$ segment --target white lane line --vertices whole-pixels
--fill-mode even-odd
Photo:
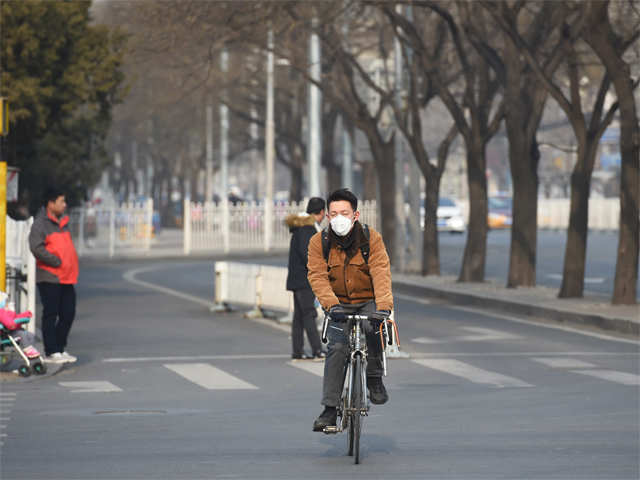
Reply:
[[[575,356],[613,357],[629,357],[640,356],[640,352],[579,352],[574,352],[468,352],[424,353],[411,353],[412,357],[417,358],[424,358],[441,357],[445,355],[448,357],[454,356],[455,357],[530,357],[543,356],[556,357],[560,355]]]
[[[636,345],[640,345],[640,341],[616,337],[571,327],[560,325],[548,324],[534,321],[526,320],[507,315],[492,312],[487,310],[483,310],[470,307],[458,306],[446,306],[449,308],[469,312],[491,318],[498,318],[509,321],[526,325],[563,331],[588,336],[605,340]]]
[[[584,283],[593,284],[598,284],[603,283],[607,279],[604,277],[585,277],[584,279]],[[546,274],[547,277],[552,279],[561,281],[564,275],[560,274]]]
[[[208,390],[253,390],[259,388],[208,364],[200,363],[188,363],[186,364],[165,364],[164,366],[192,382]]]
[[[435,358],[433,359],[414,359],[413,362],[428,368],[436,370],[466,379],[474,383],[483,384],[489,384],[498,387],[531,387],[534,386],[515,378],[482,369],[460,361],[452,359]]]
[[[552,368],[561,368],[565,369],[578,368],[592,368],[596,367],[596,365],[576,359],[568,358],[560,358],[562,357],[555,358],[551,357],[547,358],[539,358],[532,358],[533,361],[544,364]]]
[[[15,397],[16,395],[16,393],[12,392],[0,392],[0,397]]]
[[[284,354],[247,354],[243,355],[211,355],[189,356],[174,356],[152,357],[122,357],[108,358],[101,360],[105,363],[125,363],[148,362],[166,362],[183,361],[185,362],[201,360],[254,360],[281,359],[290,358],[290,355]]]
[[[412,342],[424,344],[436,344],[460,342],[494,341],[509,340],[520,338],[521,336],[498,330],[480,327],[464,326],[459,328],[473,333],[472,335],[467,335],[438,339],[427,337],[420,337],[412,339]]]
[[[324,376],[324,363],[317,362],[303,361],[299,361],[295,362],[291,361],[286,363],[291,366],[305,371],[317,376],[322,377]]]
[[[394,298],[399,299],[406,300],[426,305],[431,305],[432,303],[429,299],[419,298],[404,294],[398,294],[394,293],[393,296]]]
[[[159,269],[161,267],[157,266],[146,267],[132,270],[124,273],[123,278],[129,282],[143,287],[158,291],[162,293],[186,300],[209,308],[215,306],[212,302],[172,289],[153,284],[136,278],[137,274]],[[251,318],[252,321],[281,331],[288,332],[291,330],[290,326],[280,324],[273,321],[260,318]]]
[[[624,372],[609,370],[571,370],[572,373],[578,373],[584,375],[590,376],[604,380],[625,385],[634,386],[640,386],[640,376]]]
[[[0,421],[9,421],[12,419],[9,417],[0,417]]]
[[[74,382],[59,382],[59,385],[68,388],[72,388],[71,393],[98,393],[119,392],[123,392],[120,388],[108,381],[76,381]]]

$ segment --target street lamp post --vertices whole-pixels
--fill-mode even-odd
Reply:
[[[309,135],[308,156],[309,178],[309,189],[308,196],[321,196],[320,179],[321,149],[322,149],[321,140],[322,99],[319,87],[315,83],[309,82]],[[310,76],[314,82],[320,82],[321,78],[321,62],[320,41],[317,34],[313,32],[310,39]],[[314,18],[312,23],[313,29],[317,28],[318,24],[317,18]]]
[[[274,172],[275,141],[274,108],[274,50],[273,31],[269,29],[268,36],[267,67],[267,91],[266,114],[265,149],[266,168],[265,183],[265,195],[264,236],[264,250],[269,252],[271,245],[271,239],[273,227],[273,194]]]

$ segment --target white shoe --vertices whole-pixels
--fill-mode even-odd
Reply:
[[[45,362],[48,363],[58,364],[68,362],[65,358],[60,352],[57,352],[45,357]]]
[[[63,351],[61,355],[65,362],[69,363],[73,363],[77,361],[77,357],[74,356],[69,354],[67,351]]]

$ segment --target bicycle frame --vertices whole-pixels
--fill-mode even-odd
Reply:
[[[342,419],[335,427],[325,427],[325,433],[339,433],[343,431],[347,428],[350,415],[356,415],[367,416],[370,408],[368,396],[366,394],[366,380],[367,350],[366,339],[363,338],[363,333],[362,322],[368,320],[368,315],[345,315],[349,326],[349,352],[345,368],[346,369],[342,397],[342,404],[338,407],[339,415]],[[352,408],[351,401],[354,378],[354,368],[356,364],[356,357],[361,357],[360,391],[363,392],[364,406],[358,409]],[[329,316],[327,315],[324,322],[322,339],[325,340]],[[386,374],[386,359],[383,352],[383,363],[385,366],[385,376]]]

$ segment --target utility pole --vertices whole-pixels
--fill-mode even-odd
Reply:
[[[394,245],[393,259],[395,260],[395,267],[400,271],[406,271],[406,247],[407,237],[405,203],[405,166],[402,134],[400,130],[396,125],[394,142],[395,154],[395,159],[396,199],[395,203],[396,215],[396,235]],[[394,84],[395,96],[395,100],[399,105],[402,101],[402,88],[403,76],[402,47],[399,40],[396,36],[394,39],[394,56],[395,78]],[[397,5],[396,11],[401,12],[401,6]]]
[[[268,252],[271,246],[271,239],[273,227],[274,167],[275,147],[274,98],[274,45],[273,32],[270,28],[268,35],[267,60],[267,91],[266,114],[265,149],[266,168],[265,185],[265,207],[264,224],[264,250]]]
[[[321,154],[322,152],[321,138],[322,103],[321,92],[318,86],[314,82],[309,82],[309,141],[307,150],[308,156],[309,182],[309,189],[308,193],[309,197],[317,196],[321,196],[320,179]],[[310,41],[310,67],[309,67],[312,80],[319,83],[321,80],[321,60],[320,41],[318,35],[314,32],[318,25],[318,21],[315,17],[312,21],[312,31]]]
[[[221,132],[220,145],[221,167],[221,177],[222,182],[221,189],[222,206],[223,214],[223,243],[225,252],[229,252],[230,246],[230,220],[228,194],[229,193],[228,176],[228,132],[229,128],[228,107],[223,102],[220,107]],[[221,69],[224,75],[228,69],[228,53],[225,47],[221,54]]]
[[[206,162],[205,185],[205,203],[213,201],[213,108],[209,101],[206,107]]]

